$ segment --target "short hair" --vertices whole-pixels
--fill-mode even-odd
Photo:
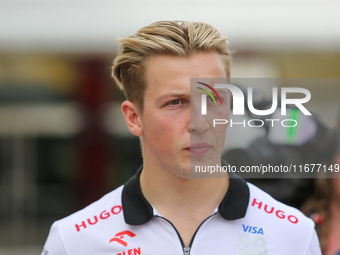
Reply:
[[[157,54],[161,54],[175,56],[189,56],[197,52],[205,52],[214,51],[218,52],[221,56],[225,66],[225,70],[228,78],[230,77],[231,53],[228,49],[228,44],[227,37],[222,36],[216,28],[206,23],[202,22],[170,21],[158,21],[142,28],[136,34],[117,40],[120,44],[118,48],[118,54],[113,63],[112,70],[112,75],[118,86],[124,93],[127,99],[136,104],[139,110],[143,111],[144,101],[144,96],[146,88],[145,71],[145,64],[148,57]]]

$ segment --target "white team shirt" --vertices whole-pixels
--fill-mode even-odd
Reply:
[[[321,255],[319,242],[315,231],[313,221],[303,215],[300,211],[279,202],[263,191],[251,184],[236,176],[231,175],[229,188],[222,202],[214,211],[198,228],[191,241],[190,246],[185,247],[177,231],[171,222],[161,216],[148,202],[143,195],[139,184],[140,168],[135,175],[124,185],[109,193],[87,207],[53,224],[41,255],[166,255],[202,255],[223,254],[254,255]]]

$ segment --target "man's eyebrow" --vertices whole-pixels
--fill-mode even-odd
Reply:
[[[228,92],[228,89],[222,88],[216,88],[215,90],[218,92]]]
[[[216,92],[220,94],[221,93],[222,94],[223,93],[227,93],[228,95],[229,91],[228,89],[217,88],[219,89],[216,89]]]
[[[157,101],[160,101],[164,99],[164,98],[171,97],[183,97],[187,96],[187,94],[174,92],[170,92],[172,93],[167,93],[163,95],[158,98],[157,97]]]

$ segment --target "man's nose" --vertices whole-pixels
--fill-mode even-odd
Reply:
[[[195,105],[196,104],[190,104],[190,118],[189,125],[188,129],[190,133],[193,132],[197,132],[201,133],[206,131],[209,127],[210,126],[207,120],[207,115],[202,115],[201,112],[201,108],[199,104]]]

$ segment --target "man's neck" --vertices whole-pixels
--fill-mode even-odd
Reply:
[[[188,246],[195,232],[202,222],[212,214],[214,210],[222,201],[229,187],[229,178],[206,178],[188,179],[177,176],[167,169],[161,169],[159,166],[157,167],[144,164],[140,179],[140,183],[143,194],[148,201],[161,215],[172,223],[179,233],[185,246]]]
[[[148,164],[144,164],[144,167],[140,179],[141,188],[144,195],[151,205],[154,206],[163,216],[162,212],[171,213],[173,210],[180,214],[182,210],[187,216],[189,211],[193,215],[197,212],[199,213],[202,203],[206,211],[210,211],[210,215],[216,207],[220,204],[226,193],[229,185],[229,178],[202,178],[188,179],[176,175],[167,169],[161,169],[161,167]],[[179,212],[178,208],[182,208]]]

